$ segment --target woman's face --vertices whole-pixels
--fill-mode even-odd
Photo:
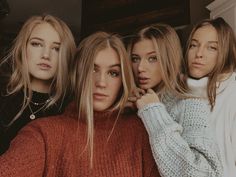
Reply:
[[[135,80],[139,87],[143,89],[147,89],[156,87],[162,80],[161,72],[160,59],[159,54],[157,54],[152,41],[148,39],[142,39],[142,40],[134,44],[131,54],[131,59],[133,72],[135,77]]]
[[[103,111],[109,108],[113,105],[117,98],[119,94],[119,92],[122,86],[122,82],[121,69],[120,60],[115,50],[109,47],[105,49],[104,49],[99,52],[98,53],[95,59],[94,65],[93,82],[94,86],[93,87],[93,107],[95,111]]]
[[[36,90],[41,88],[48,90],[52,79],[55,75],[56,74],[59,56],[60,45],[61,43],[60,38],[58,33],[50,24],[46,23],[41,23],[43,24],[39,24],[33,29],[28,41],[27,46],[27,51],[26,53],[29,72],[31,76],[31,81],[32,89],[39,91],[41,90]]]
[[[217,32],[214,27],[210,25],[206,25],[206,26],[201,27],[195,31],[191,41],[190,46],[188,53],[188,65],[189,73],[191,77],[199,79],[206,76],[212,71],[216,64],[218,55],[218,39]]]

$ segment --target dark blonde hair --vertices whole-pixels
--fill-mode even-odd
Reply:
[[[131,90],[134,85],[134,82],[131,68],[126,50],[119,36],[111,34],[104,32],[96,32],[83,40],[78,47],[77,52],[75,57],[74,72],[72,80],[75,96],[75,101],[76,101],[79,114],[79,118],[85,118],[87,123],[87,144],[90,148],[91,161],[92,161],[93,147],[93,133],[94,135],[93,126],[93,81],[92,83],[95,58],[99,52],[107,48],[113,49],[117,54],[119,58],[121,67],[122,85],[121,89],[120,94],[113,105],[108,111],[118,110],[118,116],[122,112],[124,108]]]
[[[13,94],[23,89],[24,96],[23,105],[17,115],[13,119],[10,123],[10,125],[19,117],[24,110],[29,104],[32,97],[31,83],[30,79],[30,75],[27,66],[26,48],[31,34],[34,28],[38,25],[43,23],[47,23],[51,25],[57,32],[60,38],[61,43],[60,46],[58,65],[57,72],[54,77],[50,87],[50,100],[45,108],[47,108],[52,105],[56,103],[59,99],[63,99],[67,91],[70,87],[70,83],[68,81],[69,72],[69,68],[72,62],[76,48],[75,42],[72,33],[68,27],[63,21],[56,17],[49,15],[43,15],[39,16],[33,16],[26,21],[22,27],[16,38],[12,47],[10,50],[8,55],[4,58],[3,63],[9,60],[11,61],[12,71],[7,87],[7,95]]]
[[[181,44],[178,36],[174,29],[170,26],[166,24],[153,24],[138,31],[131,40],[128,45],[128,53],[131,55],[134,45],[138,42],[144,39],[147,39],[152,41],[155,48],[156,52],[160,54],[160,61],[162,80],[158,87],[158,91],[161,93],[169,92],[173,93],[178,96],[184,96],[187,90],[187,86],[185,81],[181,76],[181,63],[183,59],[182,52]]]
[[[200,28],[208,25],[212,26],[216,30],[218,38],[218,53],[217,62],[213,69],[208,75],[209,78],[207,86],[207,93],[208,97],[211,107],[212,110],[215,104],[216,94],[216,87],[217,89],[216,83],[220,81],[219,78],[219,74],[226,73],[231,73],[235,71],[236,65],[236,42],[235,35],[231,27],[227,24],[223,18],[219,17],[215,19],[205,19],[197,24],[195,26],[192,30],[189,37],[187,42],[185,56],[185,62],[187,67],[188,65],[188,54],[192,38],[196,31]],[[188,69],[186,75],[190,75]]]

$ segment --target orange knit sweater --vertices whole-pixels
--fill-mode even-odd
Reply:
[[[8,151],[0,157],[0,176],[5,177],[85,177],[89,176],[98,177],[139,177],[143,176],[147,177],[156,176],[160,176],[154,161],[149,144],[148,137],[143,125],[135,115],[124,116],[120,116],[114,127],[114,123],[117,116],[115,113],[95,113],[94,134],[93,168],[90,168],[90,163],[88,153],[85,149],[86,141],[86,123],[83,121],[77,121],[77,116],[74,104],[71,104],[67,109],[63,115],[33,121],[20,131],[18,135],[13,141]]]

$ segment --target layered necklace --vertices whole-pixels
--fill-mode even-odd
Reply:
[[[51,100],[51,98],[48,98],[46,101],[42,102],[35,102],[31,100],[30,101],[29,105],[28,106],[30,110],[31,113],[29,117],[32,121],[33,120],[36,118],[36,113],[37,113],[46,107],[47,105]],[[35,106],[36,107],[37,106],[38,107],[39,105],[39,108],[34,111],[33,110],[31,106],[31,104]],[[29,99],[28,97],[27,99]]]

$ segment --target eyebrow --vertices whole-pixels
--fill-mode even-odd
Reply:
[[[33,37],[29,39],[29,41],[32,40],[38,40],[43,42],[44,40],[38,37]],[[55,44],[60,45],[62,43],[58,42],[52,42]]]
[[[156,54],[156,51],[152,51],[147,53],[148,55],[152,54]],[[130,54],[133,55],[137,55],[138,57],[138,54],[132,53]]]
[[[218,41],[206,41],[209,43],[217,43],[218,45]],[[199,42],[198,40],[193,38],[194,39],[190,39],[192,40],[190,41]]]
[[[110,68],[115,67],[121,67],[121,65],[119,64],[114,64],[109,66]],[[94,66],[99,68],[100,66],[96,64],[94,64]]]

